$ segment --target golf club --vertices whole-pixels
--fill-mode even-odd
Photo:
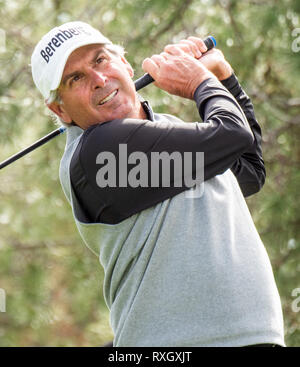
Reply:
[[[0,163],[0,169],[1,169],[12,163],[25,155],[39,147],[49,141],[53,138],[63,133],[66,129],[66,127],[61,127],[48,134],[31,145],[7,159]],[[149,74],[145,74],[135,81],[135,87],[137,91],[143,88],[154,81],[154,80]],[[208,36],[204,41],[208,51],[216,46],[216,39],[212,36]]]

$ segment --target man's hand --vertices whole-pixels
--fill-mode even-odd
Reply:
[[[145,59],[142,66],[144,71],[150,74],[155,80],[155,85],[162,89],[167,91],[172,94],[178,95],[182,97],[192,99],[195,91],[202,81],[212,76],[212,73],[220,80],[224,80],[231,76],[233,71],[230,65],[226,60],[222,52],[215,48],[208,51],[202,39],[195,37],[189,37],[188,39],[180,41],[179,43],[167,45],[164,50],[160,55],[154,55],[150,58]]]
[[[218,49],[211,49],[200,58],[199,61],[205,65],[218,79],[220,81],[224,80],[228,78],[232,75],[233,71],[230,65],[225,59],[223,53]]]
[[[232,75],[233,71],[230,65],[226,60],[222,52],[218,49],[214,48],[208,51],[202,39],[195,37],[190,37],[186,40],[179,41],[179,47],[184,51],[188,53],[196,58],[210,71],[220,80],[226,79]],[[173,45],[169,45],[165,47],[165,51],[168,50],[172,50]]]
[[[206,67],[204,64],[199,62],[195,57],[193,52],[186,52],[184,44],[175,44],[165,48],[164,52],[158,55],[154,55],[150,58],[146,58],[143,62],[142,67],[144,71],[148,73],[154,78],[156,86],[172,94],[180,96],[185,98],[192,99],[197,88],[204,80],[215,77]],[[193,48],[194,52],[200,55],[201,51],[197,51],[195,46],[188,46]]]

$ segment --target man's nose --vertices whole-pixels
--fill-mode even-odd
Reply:
[[[92,87],[93,89],[102,88],[106,85],[107,79],[107,77],[102,73],[98,71],[91,69],[90,71],[90,75]]]

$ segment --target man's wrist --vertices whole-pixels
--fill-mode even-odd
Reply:
[[[229,78],[233,73],[233,71],[230,65],[226,62],[227,63],[224,63],[218,72],[218,73],[217,77],[219,81],[222,81]]]

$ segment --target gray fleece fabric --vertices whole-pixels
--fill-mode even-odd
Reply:
[[[105,302],[110,310],[110,321],[115,336],[114,347],[185,347],[208,346],[239,346],[263,343],[274,343],[284,346],[283,318],[280,300],[268,255],[256,229],[236,179],[230,170],[207,181],[201,185],[202,195],[196,195],[192,198],[185,192],[132,216],[118,224],[112,225],[99,223],[87,224],[79,221],[76,217],[74,208],[79,206],[70,186],[69,166],[71,158],[83,131],[76,127],[69,127],[67,131],[67,143],[60,167],[60,178],[64,192],[72,207],[76,225],[86,245],[98,256],[105,272],[104,291]]]

